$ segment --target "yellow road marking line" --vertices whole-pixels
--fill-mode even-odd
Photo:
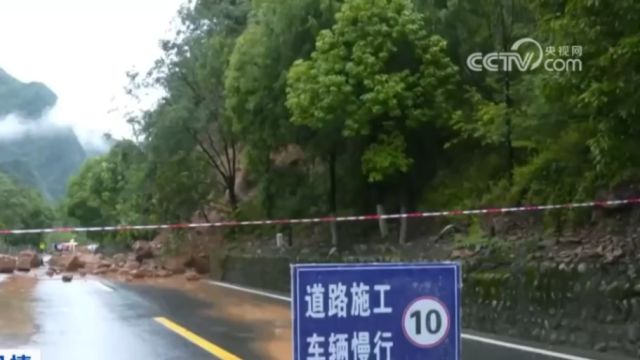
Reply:
[[[223,360],[243,360],[236,356],[216,345],[210,342],[185,328],[164,317],[156,317],[154,320],[174,332],[211,354]]]

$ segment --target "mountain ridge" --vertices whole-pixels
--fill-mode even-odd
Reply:
[[[0,68],[0,118],[13,113],[23,118],[34,120],[40,119],[46,110],[53,107],[57,102],[57,95],[43,83],[35,82],[24,83],[7,73],[4,69]]]
[[[13,77],[0,67],[0,126],[13,116],[20,120],[16,123],[9,124],[12,129],[17,127],[20,131],[0,133],[0,170],[19,184],[38,189],[47,200],[54,201],[61,199],[65,195],[67,182],[71,176],[75,174],[88,156],[77,136],[71,127],[55,125],[45,120],[44,115],[57,103],[57,95],[43,83],[35,82],[24,83]]]

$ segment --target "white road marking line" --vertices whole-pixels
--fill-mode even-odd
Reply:
[[[291,301],[289,297],[279,295],[257,290],[250,289],[242,287],[221,282],[215,281],[207,281],[211,284],[232,289],[240,291],[254,294],[289,302]]]
[[[104,290],[109,292],[113,292],[113,289],[111,287],[107,286],[100,281],[96,280],[95,283],[96,285]]]
[[[461,336],[463,339],[475,341],[517,350],[525,352],[534,353],[566,360],[594,360],[589,358],[566,354],[517,344],[487,338],[463,333]],[[279,295],[263,291],[252,289],[217,281],[207,281],[211,284],[244,292],[271,298],[284,301],[291,302],[289,297]]]
[[[499,346],[537,354],[568,360],[593,360],[593,359],[577,356],[556,352],[532,347],[506,342],[496,340],[478,336],[463,333],[461,336],[464,339],[476,341]]]

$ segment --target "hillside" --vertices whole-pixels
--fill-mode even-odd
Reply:
[[[57,200],[64,196],[67,180],[79,169],[86,157],[85,152],[72,129],[68,128],[60,128],[46,133],[29,134],[17,139],[0,141],[0,170],[10,175],[20,183],[36,187],[48,199]]]
[[[0,126],[4,122],[19,120],[11,129],[17,128],[21,131],[15,131],[0,133],[0,170],[21,184],[34,187],[40,191],[44,197],[50,200],[58,200],[64,196],[67,181],[79,168],[86,158],[86,154],[75,133],[71,128],[46,124],[42,117],[57,101],[57,96],[45,85],[41,83],[22,83],[0,68]]]
[[[0,118],[13,113],[23,118],[35,120],[41,117],[43,113],[46,109],[54,106],[57,100],[57,96],[46,85],[36,82],[24,83],[16,79],[0,68]]]
[[[130,119],[141,142],[113,149],[100,163],[87,164],[70,192],[68,214],[84,224],[186,221],[193,213],[224,202],[224,214],[241,219],[318,217],[328,215],[491,207],[588,201],[620,184],[640,184],[640,133],[637,68],[640,31],[635,21],[620,22],[637,9],[626,2],[596,6],[599,2],[576,2],[573,12],[561,13],[548,1],[512,2],[514,19],[500,19],[495,2],[403,0],[377,1],[362,0],[324,1],[315,0],[243,1],[227,2],[196,1],[199,5],[179,16],[184,25],[163,48],[165,52],[145,76],[133,77],[129,88],[140,98],[160,83],[165,95],[155,106]],[[542,49],[566,49],[571,43],[573,69],[524,71],[475,71],[467,61],[474,53],[490,54],[534,35]],[[590,220],[579,212],[555,212],[546,221],[558,231]],[[334,225],[330,241],[349,247],[356,237],[339,235],[343,228]],[[281,165],[279,157],[290,149],[300,149],[292,161]],[[404,226],[399,242],[411,240],[411,226]],[[583,21],[581,14],[599,14]],[[237,184],[245,182],[247,191],[241,191]]]

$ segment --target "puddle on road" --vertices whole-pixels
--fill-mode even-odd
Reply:
[[[291,359],[291,331],[290,308],[288,303],[282,304],[241,292],[212,285],[205,282],[186,282],[181,276],[163,279],[153,279],[137,282],[148,285],[166,287],[183,291],[198,299],[212,304],[209,314],[214,317],[222,317],[256,330],[256,338],[251,345],[255,352],[261,355],[261,359],[274,360],[286,360]]]
[[[37,279],[33,276],[27,275],[15,275],[5,278],[0,284],[0,347],[16,347],[24,344],[28,342],[30,337],[35,333],[35,328],[32,308],[33,302],[32,294],[37,283]]]

